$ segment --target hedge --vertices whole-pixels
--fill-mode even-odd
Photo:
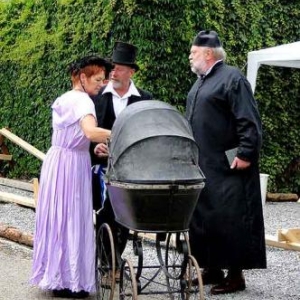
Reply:
[[[151,91],[156,99],[171,103],[184,113],[186,96],[195,78],[189,67],[188,55],[193,37],[200,29],[212,29],[218,32],[228,56],[227,62],[238,67],[245,73],[248,51],[295,41],[299,38],[299,26],[300,4],[293,1],[265,0],[260,1],[226,0],[150,0],[105,0],[101,1],[83,0],[13,0],[0,2],[0,22],[1,26],[0,39],[0,77],[1,87],[0,126],[9,128],[16,134],[45,153],[51,144],[51,104],[57,96],[70,88],[70,81],[66,72],[67,65],[77,57],[92,53],[96,53],[110,58],[114,42],[119,40],[133,43],[139,48],[138,59],[140,70],[134,78],[137,85]],[[280,192],[299,192],[300,181],[298,160],[300,151],[299,138],[300,105],[299,101],[300,75],[299,70],[269,67],[260,67],[257,88],[255,94],[263,122],[264,142],[261,157],[261,172],[271,174],[269,190]],[[9,144],[9,148],[14,158],[14,168],[5,168],[5,175],[14,178],[29,178],[39,175],[41,163],[16,145]]]

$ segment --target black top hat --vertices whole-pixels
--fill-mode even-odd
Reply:
[[[131,44],[122,42],[115,42],[114,49],[113,48],[112,62],[113,64],[117,64],[129,66],[135,69],[136,71],[139,70],[139,66],[135,63],[136,56],[137,54],[137,47]]]
[[[204,31],[200,31],[196,36],[193,42],[193,45],[203,47],[207,47],[214,48],[221,47],[221,42],[219,38],[217,33],[214,31],[206,30],[202,30]]]
[[[98,56],[99,55],[88,55],[76,60],[76,61],[70,64],[68,70],[71,74],[76,75],[84,68],[88,66],[95,65],[101,67],[105,67],[106,71],[110,72],[112,68],[112,64],[107,60]]]

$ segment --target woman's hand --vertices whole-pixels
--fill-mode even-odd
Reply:
[[[94,149],[94,153],[99,157],[107,157],[108,155],[108,146],[104,143],[99,143],[99,145],[98,143]]]

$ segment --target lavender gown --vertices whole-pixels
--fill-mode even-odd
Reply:
[[[86,93],[74,90],[65,93],[55,101],[52,107],[53,128],[52,145],[47,154],[42,166],[36,215],[32,275],[30,282],[44,289],[60,289],[67,288],[75,292],[82,290],[89,292],[95,291],[95,253],[92,200],[91,173],[91,164],[89,152],[89,141],[84,135],[80,125],[80,119],[89,114],[95,115],[95,109],[92,101]]]

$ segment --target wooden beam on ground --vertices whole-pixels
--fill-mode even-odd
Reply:
[[[0,154],[0,160],[11,161],[12,159],[12,155],[4,154]]]
[[[4,185],[9,187],[16,188],[28,191],[34,192],[34,183],[26,182],[18,180],[10,179],[2,177],[0,177],[0,185]]]
[[[9,202],[11,202],[28,207],[36,208],[35,207],[35,202],[33,198],[30,198],[14,194],[0,191],[0,201]]]
[[[278,230],[277,234],[278,236],[278,241],[293,242],[298,243],[300,244],[300,228],[293,228],[289,229],[282,229]]]
[[[287,250],[289,250],[300,251],[300,243],[281,241],[279,241],[277,236],[274,236],[266,234],[265,237],[266,245],[274,247],[281,248]]]
[[[297,194],[289,193],[267,193],[266,200],[272,202],[297,202],[299,198]]]
[[[0,129],[0,134],[1,134],[24,149],[31,154],[35,156],[41,160],[44,160],[45,156],[45,154],[34,147],[28,143],[11,132],[5,128],[1,128],[3,129]]]

